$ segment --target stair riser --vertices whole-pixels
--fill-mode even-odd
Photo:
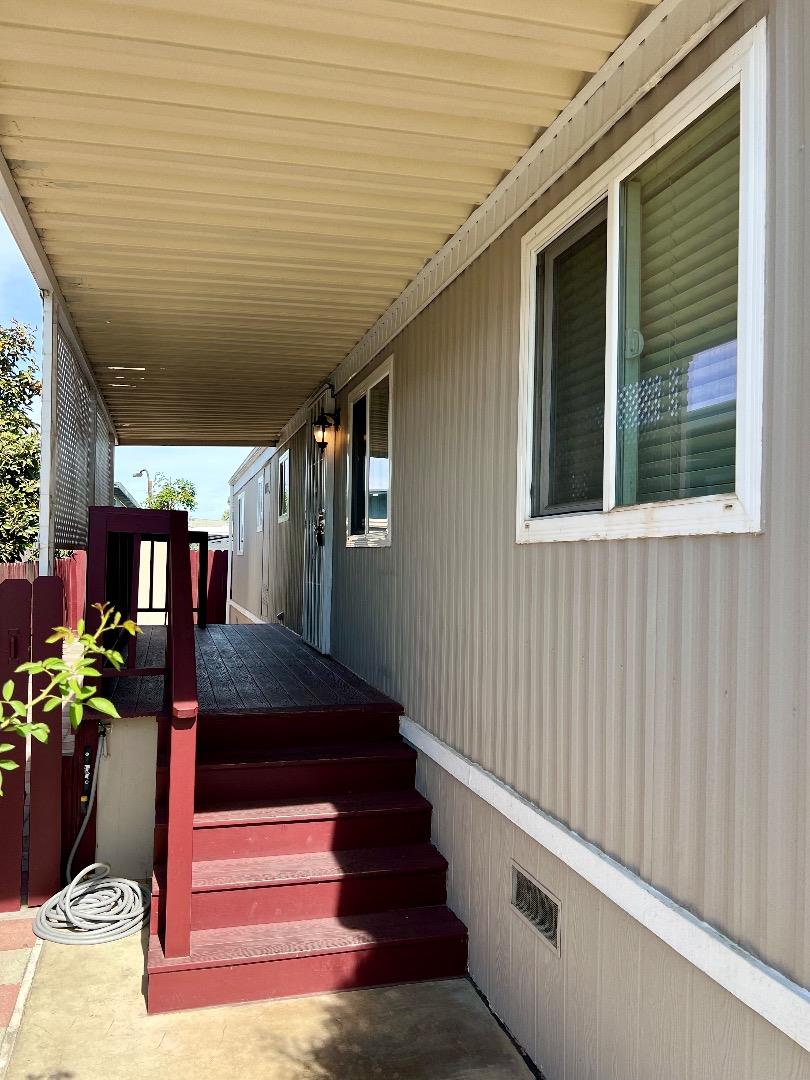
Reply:
[[[424,842],[430,840],[430,810],[416,812],[349,816],[330,820],[262,824],[249,824],[195,828],[193,843],[193,856],[195,860],[257,857],[267,855],[280,855],[339,850],[364,847],[381,847]],[[156,862],[166,860],[167,826],[159,824],[155,830]]]
[[[368,791],[406,790],[413,787],[415,776],[415,759],[398,758],[393,760],[347,761],[324,761],[255,766],[239,765],[222,768],[201,768],[197,769],[195,799],[197,808],[237,801],[325,796],[333,793],[342,795]],[[157,778],[157,802],[165,801],[167,793],[167,769],[159,768]]]
[[[275,746],[289,744],[292,732],[297,745],[330,744],[370,741],[377,742],[398,739],[399,717],[395,714],[342,711],[316,713],[282,713],[263,715],[244,713],[237,717],[201,715],[198,721],[197,744],[201,751],[216,751],[253,749],[257,746]],[[158,731],[158,751],[166,750],[171,723],[165,719],[160,719]]]
[[[192,930],[199,930],[287,922],[365,914],[373,912],[442,904],[446,898],[445,871],[433,873],[384,874],[322,882],[199,892],[192,895]],[[152,906],[151,933],[157,933],[159,902],[155,895]]]
[[[465,938],[397,944],[377,944],[369,948],[349,952],[171,972],[151,972],[148,985],[148,1010],[150,1014],[214,1005],[288,997],[431,979],[463,976],[466,971],[467,947]]]

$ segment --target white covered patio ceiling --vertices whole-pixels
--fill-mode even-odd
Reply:
[[[0,144],[71,312],[122,443],[270,443],[307,395],[330,373],[421,267],[486,196],[658,0],[69,0],[0,0]]]

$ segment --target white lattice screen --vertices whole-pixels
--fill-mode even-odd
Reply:
[[[53,494],[54,546],[58,549],[74,549],[86,547],[87,539],[88,506],[94,504],[111,504],[113,500],[113,438],[97,399],[95,390],[87,381],[67,339],[60,330],[58,337],[56,383],[55,447]]]
[[[97,407],[96,412],[95,437],[95,470],[94,485],[95,489],[94,500],[94,505],[109,505],[113,504],[114,468],[114,440],[106,421],[103,410]]]

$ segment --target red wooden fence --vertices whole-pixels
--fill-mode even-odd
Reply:
[[[217,623],[224,624],[226,620],[227,576],[228,560],[228,552],[223,550],[208,551],[207,623]],[[198,581],[199,551],[191,549],[190,555],[193,604],[196,609],[198,605]]]
[[[55,574],[64,583],[64,610],[57,621],[75,628],[79,618],[84,616],[86,572],[86,551],[78,550],[70,556],[55,561]],[[13,563],[0,563],[0,583],[7,580],[26,580],[33,583],[38,575],[38,567],[34,561]]]
[[[79,618],[84,617],[85,601],[87,556],[85,550],[78,550],[69,557],[56,560],[55,572],[64,584],[64,613],[57,621],[75,628]],[[226,623],[226,604],[228,553],[222,550],[208,551],[207,623]],[[37,576],[37,563],[30,562],[0,563],[0,582],[7,580],[26,580],[32,583]],[[198,577],[199,551],[191,550],[191,565],[194,607],[198,605]]]
[[[0,798],[0,835],[3,839],[0,860],[0,911],[19,910],[26,887],[30,904],[38,904],[57,890],[60,883],[60,855],[61,717],[59,709],[45,714],[38,708],[33,710],[32,720],[49,724],[50,736],[46,745],[31,739],[31,751],[27,764],[25,744],[13,736],[3,740],[16,744],[7,756],[16,761],[20,768],[3,774],[3,794]],[[45,640],[52,628],[64,620],[64,586],[59,577],[39,577],[32,582],[22,576],[0,582],[0,684],[11,678],[15,685],[14,697],[29,701],[29,679],[15,673],[16,666],[30,659],[41,659],[58,654],[59,645],[46,645]],[[27,884],[23,879],[22,864],[26,774],[28,772],[29,830],[29,871]]]

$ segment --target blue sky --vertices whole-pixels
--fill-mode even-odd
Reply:
[[[247,447],[161,447],[118,446],[115,453],[115,476],[140,503],[146,497],[146,478],[133,479],[132,474],[146,467],[153,479],[157,471],[174,478],[181,477],[192,481],[196,486],[199,506],[192,517],[220,520],[226,506],[229,493],[228,481],[251,448]]]
[[[132,473],[147,468],[152,476],[157,472],[190,480],[197,486],[198,508],[195,515],[200,518],[219,519],[226,506],[229,492],[228,481],[251,447],[116,447],[115,462],[115,477],[125,485],[135,498],[141,501],[146,495],[146,479],[132,479]],[[0,217],[0,323],[6,323],[15,318],[33,327],[36,332],[38,360],[41,353],[41,301],[38,289],[2,217]]]

